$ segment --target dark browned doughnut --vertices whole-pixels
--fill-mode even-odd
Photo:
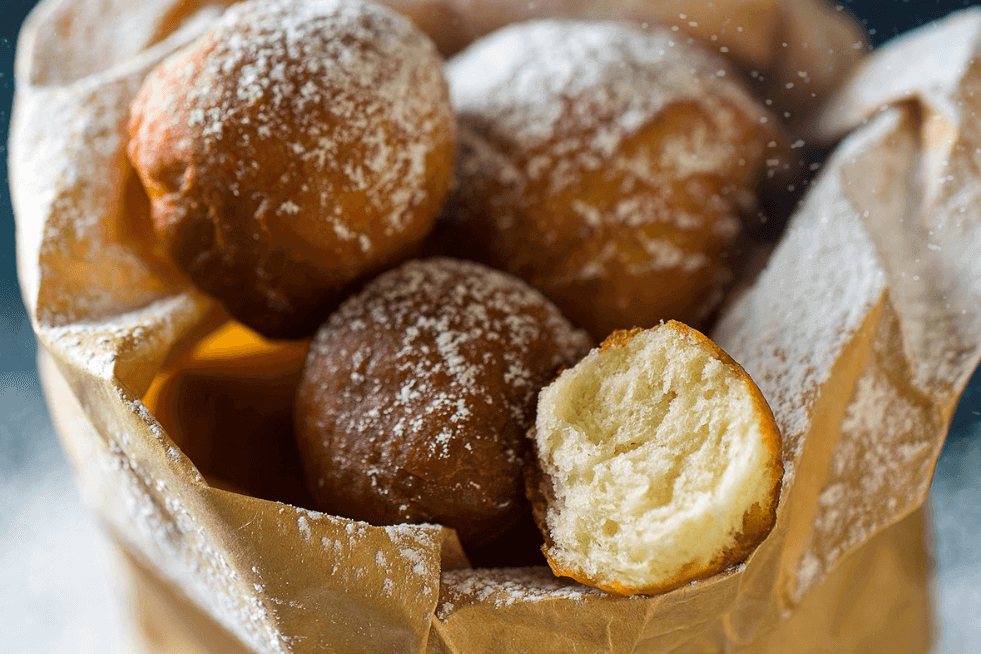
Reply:
[[[475,263],[441,258],[411,262],[374,280],[360,294],[346,301],[319,331],[311,347],[295,409],[296,432],[311,488],[322,510],[379,524],[434,522],[456,528],[466,545],[486,542],[513,524],[527,508],[523,495],[522,469],[527,447],[525,433],[533,422],[538,391],[561,367],[575,362],[589,347],[589,337],[574,328],[545,297],[516,278]]]

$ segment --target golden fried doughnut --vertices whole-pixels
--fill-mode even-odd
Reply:
[[[148,77],[131,110],[129,156],[151,199],[153,226],[173,259],[198,287],[218,298],[235,318],[267,336],[294,337],[311,334],[341,298],[342,290],[355,280],[393,264],[428,233],[449,189],[456,129],[440,58],[430,40],[396,12],[357,0],[250,1],[231,7],[203,39],[164,62]]]
[[[740,232],[740,213],[755,210],[755,187],[771,154],[779,150],[776,123],[755,103],[724,62],[667,31],[624,23],[545,20],[509,26],[475,43],[449,63],[447,70],[460,130],[456,191],[436,235],[450,255],[475,259],[517,275],[545,293],[573,321],[601,339],[613,329],[652,325],[670,317],[697,324],[715,308],[732,273],[728,256]]]
[[[527,509],[522,473],[528,445],[525,433],[533,422],[538,391],[562,366],[571,364],[589,349],[588,336],[573,327],[545,297],[516,278],[475,263],[438,258],[411,262],[374,280],[360,294],[346,301],[318,332],[308,357],[295,408],[295,429],[310,486],[321,510],[378,524],[433,522],[456,528],[464,544],[473,546],[490,540],[514,524]]]
[[[607,341],[541,392],[533,436],[541,469],[537,479],[529,475],[529,494],[546,540],[545,553],[554,572],[619,595],[662,592],[710,575],[745,559],[766,536],[774,524],[783,469],[780,434],[766,401],[746,372],[706,336],[674,320],[653,329],[615,332]]]

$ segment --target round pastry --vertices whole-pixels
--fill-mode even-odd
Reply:
[[[588,337],[572,326],[546,298],[519,280],[475,263],[440,258],[411,262],[372,281],[360,294],[346,301],[318,332],[311,347],[295,406],[296,434],[310,485],[321,510],[378,524],[433,522],[454,527],[466,545],[478,545],[507,529],[527,510],[522,472],[528,445],[525,435],[533,420],[538,391],[562,366],[571,364],[589,349]]]
[[[231,7],[203,39],[164,62],[146,81],[131,109],[129,156],[151,199],[153,226],[173,259],[198,287],[219,299],[234,318],[268,336],[295,337],[312,334],[352,281],[397,262],[428,233],[449,189],[455,145],[455,124],[439,56],[430,40],[396,12],[357,0],[276,0],[247,2]]]
[[[588,329],[598,340],[615,328],[648,327],[671,317],[698,324],[718,303],[733,271],[728,256],[740,232],[739,214],[755,211],[754,187],[782,149],[777,124],[752,99],[724,62],[669,32],[625,23],[546,20],[509,26],[473,44],[448,64],[447,73],[460,131],[456,191],[435,236],[450,255],[473,258],[521,277],[552,299],[573,322]]]
[[[545,554],[554,572],[618,595],[664,592],[744,560],[766,536],[774,523],[783,470],[780,434],[766,401],[747,373],[707,337],[673,320],[654,329],[617,332],[541,392],[533,437],[540,466],[537,475],[529,474],[528,492],[546,541]]]

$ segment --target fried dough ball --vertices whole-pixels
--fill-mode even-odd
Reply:
[[[554,573],[621,595],[665,592],[744,560],[767,535],[774,524],[783,470],[780,434],[766,401],[747,373],[707,337],[683,324],[672,321],[650,330],[619,331],[541,392],[535,428],[531,431],[540,465],[540,479],[529,478],[529,494],[546,541],[545,554]]]
[[[129,156],[150,197],[154,227],[172,258],[199,288],[219,299],[234,318],[269,337],[297,337],[312,334],[354,280],[395,264],[429,232],[448,191],[455,148],[455,125],[440,57],[429,39],[396,12],[357,0],[275,0],[247,2],[231,7],[203,39],[164,62],[148,78],[131,108]]]
[[[712,312],[733,274],[729,256],[740,232],[739,214],[756,209],[755,187],[773,153],[783,151],[775,120],[753,101],[724,62],[670,32],[623,23],[544,20],[509,26],[475,43],[448,64],[447,72],[460,131],[456,189],[435,237],[450,255],[472,258],[520,277],[548,295],[572,321],[600,339],[614,329],[652,326],[669,317],[697,324]]]
[[[525,434],[533,422],[538,391],[563,366],[573,363],[590,348],[587,334],[574,328],[545,297],[516,278],[475,263],[440,258],[411,262],[372,281],[360,294],[346,301],[319,331],[311,347],[295,406],[296,435],[310,486],[321,510],[377,524],[436,522],[456,529],[464,545],[476,546],[505,531],[527,512],[522,473],[528,446]]]

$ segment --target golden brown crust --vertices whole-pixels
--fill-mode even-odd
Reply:
[[[720,547],[718,554],[702,566],[689,565],[679,570],[674,577],[658,585],[639,586],[622,583],[616,579],[600,578],[560,562],[554,555],[554,542],[549,533],[546,517],[549,505],[555,500],[551,479],[540,466],[530,461],[526,471],[526,494],[532,505],[533,514],[546,542],[543,550],[550,567],[557,576],[569,577],[579,582],[616,595],[657,594],[666,592],[696,580],[708,578],[735,564],[745,561],[769,533],[775,522],[783,471],[780,433],[769,406],[756,385],[742,367],[708,337],[680,322],[669,321],[653,329],[667,328],[677,331],[694,346],[707,350],[741,380],[745,383],[753,399],[753,408],[768,456],[770,486],[763,504],[754,504],[743,516],[742,528],[731,545]],[[623,346],[645,330],[616,331],[598,350],[601,354]],[[534,442],[534,427],[528,434]]]
[[[154,226],[169,255],[197,286],[220,299],[235,318],[269,337],[296,337],[312,333],[354,280],[397,263],[428,233],[448,191],[455,148],[455,124],[439,56],[429,40],[403,18],[386,9],[352,0],[276,2],[247,2],[229,9],[207,36],[162,64],[147,80],[131,109],[129,156],[150,196]]]
[[[635,327],[633,329],[625,330],[616,330],[608,335],[599,346],[600,350],[604,352],[608,350],[621,348],[627,345],[635,336],[643,331],[643,328]]]
[[[456,189],[435,233],[452,255],[472,258],[515,274],[546,293],[574,323],[584,327],[598,340],[614,329],[652,326],[670,317],[698,325],[708,317],[735,273],[729,259],[740,233],[740,213],[755,211],[755,187],[767,164],[785,144],[775,123],[735,81],[719,77],[725,63],[696,48],[675,42],[659,31],[644,32],[622,24],[545,22],[512,27],[472,46],[449,64],[451,87],[459,112],[460,137]],[[505,56],[514,67],[481,85],[473,80],[477,70],[510,33],[528,30],[527,41],[553,38],[559,63],[546,63],[540,85],[523,82],[538,63]],[[589,49],[577,50],[579,32],[592,46],[599,41],[605,57],[619,57],[622,66],[601,71]],[[566,67],[570,78],[596,80],[591,86],[560,87]]]
[[[311,488],[322,510],[379,524],[435,522],[456,528],[465,545],[480,545],[506,530],[526,511],[521,476],[527,445],[524,433],[533,420],[538,390],[550,379],[557,367],[573,362],[589,348],[587,335],[573,328],[543,296],[515,278],[474,263],[442,259],[412,262],[373,281],[362,293],[348,300],[317,334],[298,394],[295,417],[296,431]]]

